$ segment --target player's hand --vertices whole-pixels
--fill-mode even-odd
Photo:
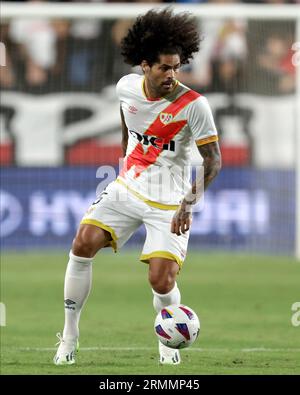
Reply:
[[[192,213],[191,206],[186,204],[187,203],[182,203],[176,212],[172,220],[171,227],[171,232],[174,233],[179,236],[189,230],[191,225],[192,219]]]

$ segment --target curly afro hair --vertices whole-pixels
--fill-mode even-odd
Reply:
[[[161,54],[179,54],[181,60],[181,64],[189,63],[189,59],[193,58],[193,53],[198,52],[201,40],[198,31],[196,19],[189,13],[174,14],[170,8],[158,11],[153,9],[149,11],[144,15],[138,17],[121,42],[121,54],[123,55],[125,62],[133,66],[140,65],[144,59],[151,66],[158,61]]]

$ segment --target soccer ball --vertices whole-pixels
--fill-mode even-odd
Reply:
[[[171,305],[163,308],[156,317],[154,327],[155,332],[160,341],[166,346],[172,348],[177,349],[189,347],[198,337],[200,330],[200,322],[198,316],[189,306],[181,305]]]

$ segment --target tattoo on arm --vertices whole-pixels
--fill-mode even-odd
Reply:
[[[121,123],[122,133],[122,147],[123,155],[125,158],[127,148],[128,140],[128,129],[126,125],[123,112],[120,106]]]
[[[221,168],[221,155],[219,146],[218,142],[213,142],[198,147],[199,152],[203,159],[203,174],[202,172],[203,177],[198,178],[193,182],[191,191],[185,196],[184,202],[188,204],[194,204],[200,199],[203,192],[217,175]]]
[[[198,149],[203,159],[204,175],[204,191],[211,182],[218,174],[221,168],[221,155],[219,145],[217,141],[212,143],[206,144],[202,146],[198,146]]]

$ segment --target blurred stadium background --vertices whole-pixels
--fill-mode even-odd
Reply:
[[[0,214],[0,229],[2,260],[12,261],[10,252],[30,253],[36,250],[67,252],[81,217],[98,192],[114,179],[121,156],[119,106],[115,93],[115,84],[125,73],[137,72],[124,63],[119,52],[120,41],[136,15],[141,14],[146,7],[161,6],[170,1],[135,2],[116,4],[112,1],[85,1],[83,5],[75,1],[56,3],[49,1],[31,1],[19,3],[13,1],[1,3],[1,40],[6,46],[5,67],[1,67],[0,148],[1,177]],[[179,79],[195,90],[206,95],[212,108],[219,132],[223,159],[222,173],[206,193],[204,210],[195,211],[190,243],[190,250],[200,254],[204,251],[227,251],[227,260],[232,261],[237,252],[247,254],[250,262],[256,254],[300,257],[299,195],[300,153],[300,77],[296,65],[300,63],[300,1],[270,0],[263,1],[197,0],[182,0],[171,4],[183,10],[190,10],[198,16],[200,28],[204,37],[201,50],[190,64],[182,68]],[[144,230],[140,229],[128,244],[127,248],[139,249],[144,236]],[[194,153],[194,164],[201,159]]]

